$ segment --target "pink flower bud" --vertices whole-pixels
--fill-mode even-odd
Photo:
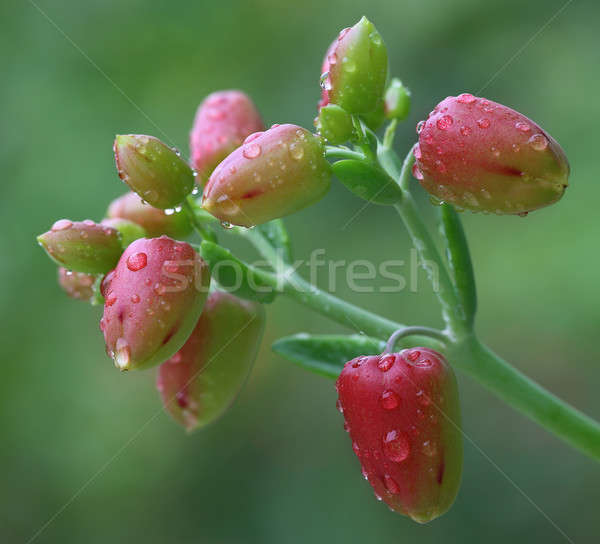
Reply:
[[[214,171],[204,189],[203,208],[223,222],[250,227],[293,213],[319,200],[329,190],[331,179],[331,168],[324,156],[323,142],[308,131],[295,125],[276,125],[264,132],[250,135],[242,146],[231,153]]]
[[[438,199],[468,210],[521,215],[556,202],[561,198],[568,184],[569,165],[563,150],[553,138],[527,117],[503,105],[467,94],[462,94],[457,97],[448,97],[437,106],[426,120],[418,124],[419,143],[415,150],[416,164],[412,172],[427,191]]]
[[[385,501],[390,508],[422,523],[432,520],[447,511],[455,499],[460,484],[463,454],[457,384],[453,371],[442,355],[430,349],[418,347],[393,354],[359,357],[345,364],[336,384],[339,397],[338,406],[344,417],[354,450],[360,461],[364,477],[369,481],[378,499]]]
[[[58,271],[58,280],[59,284],[69,297],[87,302],[91,301],[94,296],[94,291],[93,287],[96,280],[95,276],[91,274],[87,274],[79,272],[74,272],[59,266]]]
[[[102,293],[105,299],[104,314],[100,324],[105,340],[107,353],[114,359],[115,364],[120,370],[139,369],[150,367],[164,362],[182,347],[196,324],[207,296],[210,278],[208,267],[189,244],[164,237],[136,240],[125,250],[114,271],[105,278],[102,285]]]
[[[108,209],[107,214],[108,218],[121,218],[129,220],[141,226],[146,232],[147,236],[152,238],[164,235],[177,239],[186,238],[192,231],[192,226],[185,212],[181,211],[167,215],[163,210],[155,208],[145,203],[135,192],[129,192],[112,201]]]
[[[197,111],[190,137],[191,163],[198,173],[197,182],[203,185],[217,165],[236,148],[240,146],[246,137],[253,133],[265,130],[259,114],[251,100],[245,93],[235,90],[214,92],[201,103]]]
[[[75,222],[65,219],[54,222],[51,230],[37,237],[39,243],[56,263],[70,270],[92,274],[106,273],[115,266],[122,252],[120,236],[116,230],[107,226],[100,225],[90,220]]]
[[[208,298],[201,316],[193,332],[183,347],[172,357],[160,366],[157,378],[157,387],[160,393],[166,410],[189,431],[205,426],[218,418],[229,408],[246,380],[256,357],[264,329],[265,315],[263,307],[258,303],[242,300],[225,292],[214,292]]]
[[[190,194],[194,186],[194,178],[193,171],[179,155],[177,151],[169,147],[155,137],[144,135],[117,135],[114,144],[114,153],[119,176],[130,188],[152,206],[163,209],[175,208]]]

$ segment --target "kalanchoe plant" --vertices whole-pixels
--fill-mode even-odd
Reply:
[[[275,125],[265,132],[246,133],[263,128],[252,102],[244,94],[230,91],[213,94],[200,105],[192,133],[192,164],[201,171],[200,181],[210,174],[201,197],[193,194],[194,173],[177,153],[154,138],[145,136],[117,137],[115,148],[119,173],[139,195],[130,192],[110,204],[108,218],[130,220],[144,229],[149,237],[130,242],[121,257],[122,245],[142,232],[112,221],[111,226],[61,220],[38,240],[61,267],[58,280],[71,297],[105,301],[101,325],[108,353],[122,370],[161,365],[158,381],[166,408],[186,428],[198,428],[217,418],[235,397],[255,357],[262,332],[263,306],[285,295],[361,335],[294,335],[275,341],[273,350],[295,363],[337,382],[339,404],[365,474],[378,495],[393,509],[424,523],[448,510],[458,490],[463,459],[458,396],[453,369],[462,370],[514,408],[587,455],[600,462],[600,425],[541,387],[486,347],[474,332],[477,300],[471,257],[457,208],[519,216],[558,201],[568,185],[569,165],[562,149],[542,128],[509,107],[466,93],[444,99],[417,128],[419,139],[402,162],[393,149],[394,132],[409,110],[409,92],[395,77],[387,88],[387,51],[376,28],[365,18],[342,32],[326,53],[317,135],[293,124]],[[410,236],[423,267],[440,281],[435,291],[445,325],[443,330],[404,325],[348,303],[304,280],[295,270],[289,237],[280,218],[298,211],[325,196],[333,174],[351,191],[365,201],[395,207]],[[412,173],[437,204],[443,257],[413,199]],[[270,265],[270,270],[248,264],[218,243],[222,224],[234,235],[252,244]],[[193,228],[202,239],[197,246],[160,235],[185,238]],[[381,139],[374,132],[386,117],[390,121]],[[205,307],[210,267],[214,293]]]

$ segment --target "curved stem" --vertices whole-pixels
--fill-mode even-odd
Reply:
[[[196,204],[192,197],[188,197],[188,199],[184,200],[181,205],[186,212],[194,228],[202,238],[211,241],[216,242],[216,237],[213,232],[205,228],[205,227],[199,219],[196,213],[194,208]]]
[[[347,159],[364,160],[365,156],[361,153],[344,147],[326,146],[325,153],[325,157],[333,159]]]
[[[430,337],[440,341],[444,344],[448,343],[448,339],[443,332],[433,328],[418,326],[410,326],[399,329],[391,335],[386,344],[384,353],[392,353],[395,345],[400,339],[410,336],[421,335]]]

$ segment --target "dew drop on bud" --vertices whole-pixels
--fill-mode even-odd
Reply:
[[[420,356],[420,351],[416,350],[412,350],[414,351],[409,351],[406,355],[407,359],[412,362],[415,362]]]
[[[463,104],[470,104],[475,103],[476,99],[472,94],[468,93],[463,93],[457,97],[457,101]]]
[[[62,219],[57,221],[52,225],[51,229],[52,231],[56,231],[65,230],[71,227],[73,224],[72,222],[66,219]]]
[[[518,130],[522,132],[529,132],[531,127],[530,128],[529,124],[522,122],[518,122],[515,124],[515,128]]]
[[[139,253],[134,253],[129,256],[127,260],[127,268],[131,271],[138,271],[146,267],[147,263],[147,254],[143,252],[137,252]]]
[[[132,303],[136,304],[140,302],[140,299],[139,295],[135,294],[133,295],[132,295],[130,300],[131,300]]]
[[[184,391],[178,391],[175,396],[177,403],[181,408],[185,408],[188,406],[188,402],[186,394]]]
[[[434,442],[430,440],[423,442],[422,449],[423,452],[426,456],[431,457],[435,456],[437,452],[437,448]]]
[[[391,354],[383,357],[381,359],[378,363],[378,367],[381,371],[386,372],[392,367],[395,361],[395,356]]]
[[[386,410],[392,410],[396,409],[399,405],[399,397],[395,392],[390,390],[385,390],[382,394],[380,401],[381,401],[381,406]]]
[[[353,441],[352,446],[352,448],[355,454],[358,455],[359,455],[360,451],[360,449],[358,445],[355,441]]]
[[[418,180],[423,180],[424,178],[423,174],[417,164],[414,164],[412,168],[412,173],[414,177]]]
[[[482,119],[477,120],[477,124],[480,128],[485,129],[489,128],[489,127],[491,124],[490,120],[486,118],[482,118]]]
[[[302,159],[304,155],[304,150],[302,144],[298,143],[292,143],[289,148],[289,152],[292,159],[297,160],[297,161]]]
[[[425,121],[423,120],[421,120],[416,126],[416,133],[419,134],[420,134],[423,129],[425,125]]]
[[[399,463],[405,460],[409,456],[410,450],[410,446],[407,438],[398,431],[392,430],[385,435],[383,441],[383,446],[384,452],[387,458],[394,462]]]
[[[340,413],[343,413],[343,408],[339,399],[336,402],[336,407]]]
[[[471,133],[471,129],[470,128],[466,126],[462,126],[461,128],[460,126],[460,132],[463,136],[467,136]]]
[[[260,145],[256,144],[251,144],[247,146],[246,146],[243,151],[243,156],[248,159],[252,159],[256,158],[260,155],[262,150],[261,149]]]
[[[528,141],[529,145],[536,151],[542,151],[547,148],[548,144],[547,138],[541,133],[538,133],[531,136]]]
[[[446,130],[453,124],[453,120],[452,116],[448,115],[444,115],[436,121],[436,125],[438,129],[442,130]]]

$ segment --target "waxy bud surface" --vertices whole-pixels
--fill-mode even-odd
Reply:
[[[339,397],[337,406],[345,418],[345,428],[349,432],[354,451],[361,463],[363,474],[373,488],[378,499],[382,500],[393,510],[406,515],[421,523],[428,522],[447,511],[455,499],[460,484],[463,454],[460,427],[460,413],[456,380],[452,370],[442,355],[430,349],[418,347],[391,354],[359,357],[346,363],[336,383]]]
[[[265,321],[265,312],[260,304],[240,299],[230,294],[217,291],[209,296],[196,326],[186,343],[174,356],[160,366],[157,378],[157,386],[166,410],[189,431],[205,426],[220,417],[232,404],[242,387],[254,363],[262,337]]]
[[[119,176],[125,183],[145,201],[156,208],[167,209],[177,207],[194,188],[194,175],[191,169],[176,151],[166,145],[155,137],[144,135],[117,135],[114,144],[114,153]]]
[[[148,236],[146,232],[141,226],[134,222],[123,218],[108,218],[101,221],[101,224],[113,228],[119,232],[121,239],[121,244],[124,249],[130,244],[137,239]]]
[[[455,97],[449,97],[436,106],[427,119],[418,124],[419,143],[414,151],[416,162],[413,173],[427,191],[436,198],[465,209],[503,214],[524,214],[559,201],[568,185],[569,165],[563,150],[552,137],[527,117],[503,105],[465,93]]]
[[[410,109],[411,95],[410,91],[406,88],[398,78],[393,78],[385,93],[384,104],[385,117],[389,119],[396,119],[400,121],[404,120],[408,116]]]
[[[218,164],[235,149],[241,145],[245,138],[251,134],[264,130],[264,126],[259,113],[251,100],[245,93],[235,90],[214,92],[202,102],[197,111],[190,137],[191,163],[198,173],[197,182],[203,185]]]
[[[94,296],[94,285],[96,278],[94,275],[71,271],[59,266],[58,271],[58,282],[67,295],[72,298],[89,302]]]
[[[164,237],[136,240],[125,250],[114,271],[107,275],[102,285],[102,293],[105,299],[104,312],[100,327],[104,335],[107,352],[120,370],[141,369],[162,363],[179,350],[186,341],[196,324],[207,296],[210,276],[207,266],[189,244]]]
[[[187,215],[184,211],[175,212],[169,215],[166,214],[164,210],[158,209],[146,203],[135,192],[129,192],[112,201],[108,209],[107,214],[108,218],[122,218],[133,222],[141,226],[146,232],[148,237],[156,237],[164,235],[177,239],[185,238],[191,233],[193,228]]]
[[[350,113],[358,114],[372,112],[380,106],[383,99],[388,67],[387,50],[380,35],[372,23],[364,17],[352,27],[343,30],[327,51],[323,66],[321,85],[323,89],[320,106],[330,103],[337,104]]]
[[[241,147],[232,152],[214,171],[204,189],[203,198],[203,208],[223,222],[250,227],[293,213],[317,201],[328,191],[331,181],[331,168],[324,156],[324,149],[322,140],[295,124],[274,125],[267,131],[249,136]]]
[[[353,125],[351,115],[342,108],[334,104],[330,104],[321,108],[318,116],[316,120],[316,127],[319,135],[330,143],[335,145],[344,143],[351,139],[353,134]]]
[[[38,241],[52,259],[58,264],[69,270],[91,274],[105,273],[114,268],[120,257],[123,250],[121,244],[119,233],[111,227],[100,225],[90,220],[75,222],[64,219],[55,222],[51,230],[37,237]]]

